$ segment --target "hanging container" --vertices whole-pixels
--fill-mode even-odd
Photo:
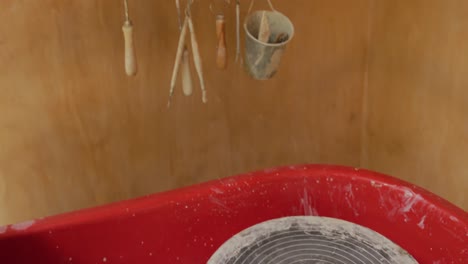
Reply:
[[[281,59],[287,45],[294,35],[294,26],[288,17],[274,9],[270,2],[271,11],[262,10],[253,12],[248,14],[245,20],[244,27],[246,38],[245,66],[248,72],[254,79],[261,80],[271,79],[276,73],[280,65]],[[268,28],[267,38],[262,39],[261,32],[262,25]]]

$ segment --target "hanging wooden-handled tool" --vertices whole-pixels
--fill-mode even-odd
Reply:
[[[240,59],[241,57],[240,38],[240,0],[236,0],[236,55],[235,60],[236,64]]]
[[[185,45],[184,49],[181,62],[182,66],[182,87],[184,95],[189,96],[191,95],[193,91],[193,87],[190,69],[189,60],[189,52],[187,47]]]
[[[211,12],[215,14],[216,18],[216,29],[217,43],[216,64],[219,69],[226,69],[227,65],[227,54],[226,39],[225,26],[226,22],[223,10],[226,6],[230,4],[230,0],[220,0],[223,1],[223,8],[217,8],[217,11],[213,10],[216,9],[215,4],[211,3],[210,8]]]
[[[224,15],[218,15],[216,18],[216,30],[218,42],[217,49],[217,56],[216,61],[218,68],[222,69],[226,69],[227,65],[227,53],[226,48],[225,27],[225,20]]]
[[[267,43],[269,42],[270,35],[271,35],[269,23],[268,18],[265,11],[261,13],[262,14],[260,22],[260,26],[258,35],[258,39],[260,42]]]
[[[124,1],[125,20],[122,29],[124,37],[125,55],[124,54],[125,62],[125,70],[127,75],[130,76],[135,75],[137,71],[136,57],[135,52],[133,34],[133,26],[129,16],[128,8],[128,4],[127,0]]]

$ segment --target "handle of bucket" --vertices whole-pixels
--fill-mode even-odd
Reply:
[[[251,0],[249,8],[247,13],[250,14],[252,9],[255,2],[255,0]],[[274,8],[272,3],[271,0],[267,0],[268,3],[272,11],[276,12],[276,9]]]

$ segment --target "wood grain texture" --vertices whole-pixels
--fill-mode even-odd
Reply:
[[[418,0],[412,1],[394,0],[373,1],[371,32],[371,45],[369,59],[369,79],[366,98],[368,123],[365,127],[366,138],[363,142],[363,166],[398,176],[426,188],[468,210],[468,48],[468,2],[461,0],[440,1],[434,0]]]
[[[292,163],[329,163],[359,166],[361,115],[361,96],[365,64],[367,23],[367,0],[295,1],[277,1],[276,8],[291,17],[296,26],[296,36],[287,49],[280,71],[273,81],[263,82],[251,80],[240,67],[232,63],[224,73],[216,69],[215,60],[217,40],[212,28],[215,18],[208,9],[208,2],[201,1],[193,6],[193,16],[202,55],[209,102],[203,105],[198,83],[194,82],[194,94],[190,97],[184,97],[179,83],[170,109],[166,108],[171,73],[179,31],[174,1],[129,1],[134,30],[135,49],[138,60],[138,75],[129,79],[124,73],[122,32],[123,9],[119,1],[5,0],[0,6],[0,16],[4,22],[0,26],[0,223],[4,224],[134,197],[252,170]],[[235,43],[234,7],[227,17],[227,43]],[[234,58],[234,49],[229,49],[229,58]],[[244,16],[247,4],[241,9]]]

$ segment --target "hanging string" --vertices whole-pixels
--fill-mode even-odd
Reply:
[[[215,4],[214,6],[213,2],[214,1],[210,2],[209,8],[211,12],[215,15],[218,15],[218,13],[216,13],[214,9],[216,8],[214,8]],[[227,6],[231,5],[230,4],[230,0],[223,0],[224,4]]]
[[[267,0],[268,3],[272,11],[276,11],[276,10],[273,5],[271,1],[272,0]],[[255,0],[251,0],[250,5],[248,11],[248,13],[250,13],[253,7]]]

